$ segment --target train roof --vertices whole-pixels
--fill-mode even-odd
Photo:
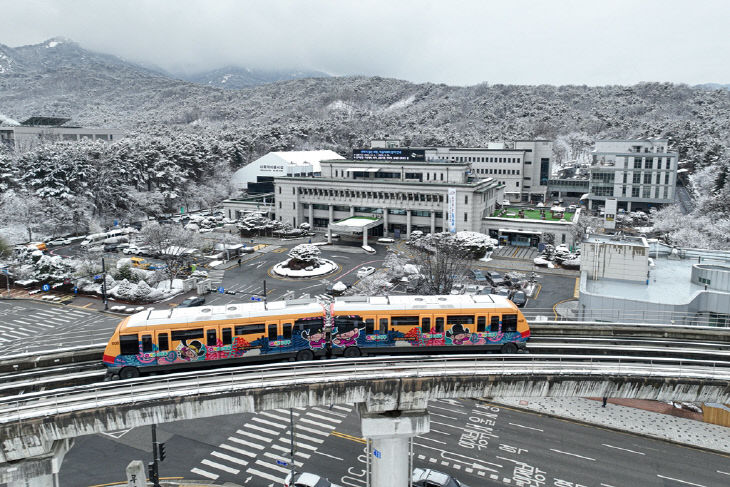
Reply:
[[[506,307],[515,308],[514,304],[505,297],[494,295],[438,295],[416,296],[353,296],[336,298],[334,304],[334,312],[361,311],[365,308],[375,310],[405,310],[442,309],[446,310],[453,309],[468,309],[501,308]]]
[[[191,323],[216,320],[225,320],[246,319],[254,317],[278,316],[284,314],[301,314],[324,313],[323,306],[312,299],[295,299],[297,300],[275,301],[266,304],[262,302],[246,303],[235,303],[217,306],[205,306],[185,308],[173,308],[169,310],[160,310],[150,309],[131,315],[125,327],[140,327],[169,324]]]

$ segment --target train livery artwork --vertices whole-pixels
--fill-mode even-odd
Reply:
[[[173,370],[204,365],[283,359],[310,360],[323,356],[355,357],[366,354],[378,354],[496,350],[508,353],[523,351],[530,332],[524,316],[510,301],[498,296],[456,296],[353,297],[339,298],[328,308],[312,300],[299,300],[174,309],[169,311],[149,310],[130,316],[120,323],[105,349],[103,361],[109,375],[132,379],[147,371]]]

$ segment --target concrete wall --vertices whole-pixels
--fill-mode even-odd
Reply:
[[[581,271],[586,272],[587,279],[612,279],[643,282],[647,280],[649,271],[648,258],[648,246],[644,240],[643,245],[631,245],[625,242],[617,241],[602,241],[598,242],[584,241],[581,244]]]

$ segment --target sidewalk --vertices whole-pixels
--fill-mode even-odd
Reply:
[[[704,421],[655,412],[657,410],[670,410],[662,407],[663,403],[652,401],[609,399],[607,406],[603,409],[601,401],[585,398],[531,398],[527,399],[496,397],[489,401],[513,408],[560,418],[657,439],[730,455],[730,428],[703,422]],[[702,415],[689,413],[684,415],[697,417]],[[638,407],[630,407],[622,404],[630,404]]]

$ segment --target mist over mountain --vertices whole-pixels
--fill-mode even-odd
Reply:
[[[317,71],[295,71],[273,70],[262,70],[233,66],[228,66],[223,68],[192,74],[178,74],[177,77],[183,80],[218,88],[229,89],[238,89],[280,81],[284,81],[303,78],[315,78],[328,77],[329,75],[323,72]]]

